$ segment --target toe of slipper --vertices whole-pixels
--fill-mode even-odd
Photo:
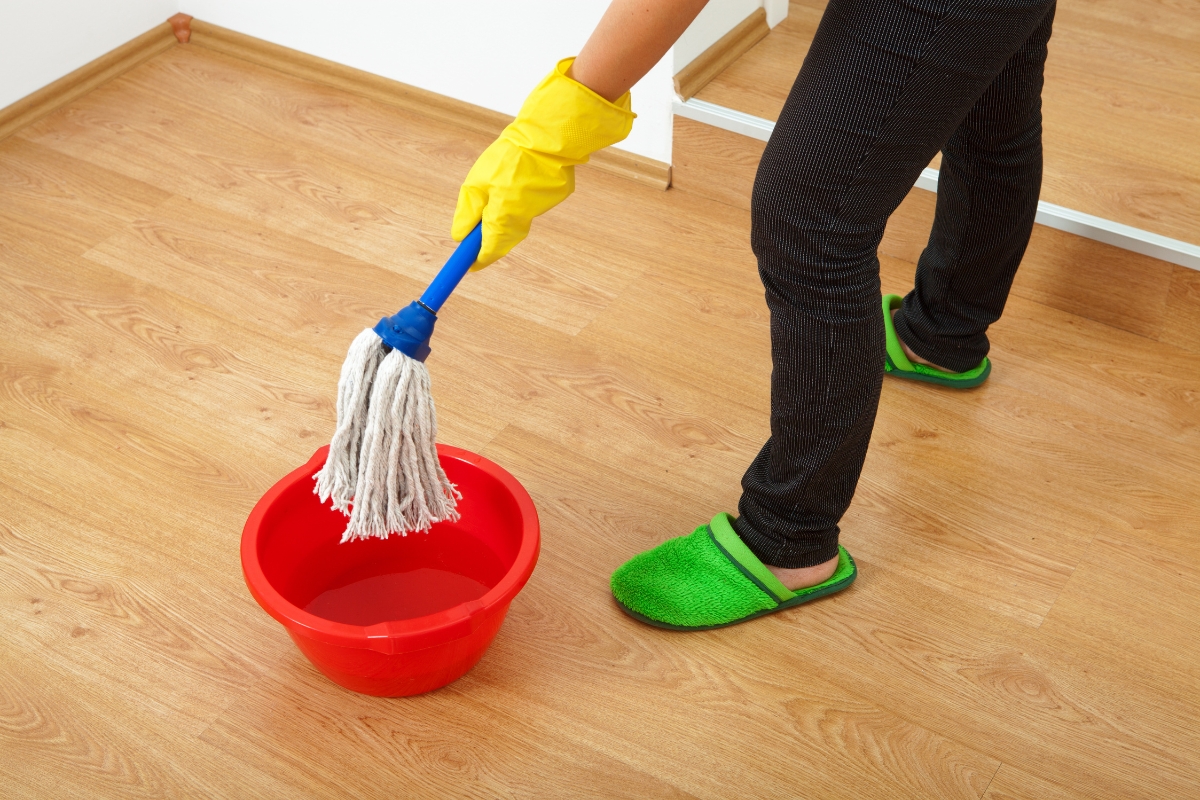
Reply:
[[[680,628],[712,627],[731,623],[777,606],[777,602],[746,578],[714,544],[707,526],[702,526],[688,536],[672,539],[653,549],[635,556],[615,571],[611,580],[612,594],[622,606],[649,621]]]

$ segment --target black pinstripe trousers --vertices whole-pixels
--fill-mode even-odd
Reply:
[[[915,286],[896,316],[897,333],[921,357],[955,372],[974,368],[988,352],[987,326],[999,318],[1031,233],[1041,181],[1041,87],[1054,10],[1054,0],[831,0],[761,160],[752,197],[752,240],[772,319],[771,436],[744,475],[736,531],[764,563],[789,568],[817,565],[837,555],[838,522],[851,501],[864,462],[881,392],[885,347],[877,250],[887,221],[936,152],[943,151],[934,226],[917,268]]]

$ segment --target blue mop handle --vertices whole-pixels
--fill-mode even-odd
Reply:
[[[420,302],[436,314],[477,259],[481,248],[482,240],[482,223],[478,223],[461,242],[420,298]]]
[[[400,351],[412,358],[423,362],[430,353],[429,341],[437,319],[437,313],[476,260],[481,249],[482,231],[480,222],[461,242],[418,301],[414,301],[390,317],[383,317],[373,329],[387,346]]]

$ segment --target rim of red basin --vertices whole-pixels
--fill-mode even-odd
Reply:
[[[416,651],[461,638],[474,631],[487,609],[509,603],[524,586],[531,575],[540,550],[540,529],[535,506],[527,491],[510,473],[492,461],[462,448],[437,444],[440,459],[450,458],[469,463],[499,481],[515,500],[521,515],[522,538],[518,552],[511,567],[494,587],[480,598],[432,614],[405,620],[384,621],[367,627],[331,621],[310,613],[288,601],[268,581],[258,559],[258,543],[263,521],[271,508],[284,492],[301,482],[309,482],[325,461],[330,446],[320,447],[307,463],[287,475],[270,488],[255,505],[244,527],[241,543],[241,559],[245,580],[253,597],[265,611],[291,631],[328,644],[375,650],[385,654]]]

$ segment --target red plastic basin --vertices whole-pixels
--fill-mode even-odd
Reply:
[[[305,656],[328,678],[353,691],[380,696],[414,695],[441,687],[464,675],[482,656],[500,628],[511,601],[529,580],[540,550],[539,524],[532,500],[517,480],[495,463],[465,450],[438,444],[438,454],[444,470],[462,493],[459,522],[435,524],[429,532],[339,544],[347,517],[317,500],[312,477],[324,463],[329,447],[319,448],[310,461],[278,482],[257,503],[245,525],[241,546],[242,568],[251,593],[264,610],[282,624]]]

